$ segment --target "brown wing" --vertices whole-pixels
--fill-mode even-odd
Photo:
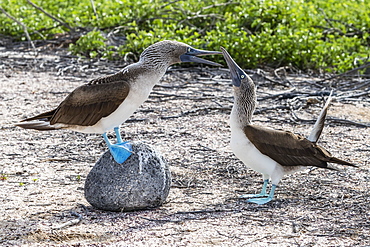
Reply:
[[[123,81],[114,81],[107,83],[90,83],[76,88],[58,107],[50,120],[50,124],[63,123],[73,125],[90,126],[95,124],[103,117],[107,116],[117,109],[120,104],[125,100],[129,92],[129,86],[127,82]]]
[[[327,163],[328,162],[336,163],[346,165],[354,166],[354,165],[345,161],[332,157],[331,154],[322,147],[312,142],[301,136],[288,131],[273,130],[253,125],[248,125],[244,127],[244,132],[248,138],[256,147],[260,152],[268,156],[283,166],[313,166],[325,168],[328,168]]]

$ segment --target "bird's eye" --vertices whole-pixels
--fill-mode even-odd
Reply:
[[[241,79],[244,79],[245,77],[245,75],[241,75]]]
[[[190,53],[192,50],[192,48],[190,47],[188,47],[187,51]]]

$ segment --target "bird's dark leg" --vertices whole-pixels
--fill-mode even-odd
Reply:
[[[273,199],[275,190],[277,186],[278,185],[272,184],[272,186],[269,194],[267,198],[253,198],[246,201],[254,203],[261,205],[271,201]]]
[[[116,144],[111,144],[111,143],[108,138],[106,133],[103,133],[103,137],[115,161],[120,164],[124,163],[129,157],[132,153],[132,145],[128,142],[122,142],[122,140],[120,136],[119,135],[119,139],[117,137],[117,140],[121,140],[121,142]],[[118,131],[119,133],[119,128]]]
[[[241,195],[240,198],[248,198],[261,197],[268,196],[267,192],[266,194],[267,187],[269,180],[270,179],[265,179],[263,185],[261,193],[257,194],[251,194]]]

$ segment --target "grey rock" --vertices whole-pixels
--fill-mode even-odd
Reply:
[[[115,162],[109,151],[104,153],[89,173],[85,183],[85,197],[90,204],[96,208],[109,211],[130,211],[161,206],[169,194],[171,180],[171,176],[168,164],[161,154],[148,145],[141,142],[132,142],[133,153],[122,165]]]

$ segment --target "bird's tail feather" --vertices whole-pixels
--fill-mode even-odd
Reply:
[[[50,122],[46,121],[39,121],[35,120],[37,121],[20,122],[14,125],[27,129],[33,129],[43,131],[50,130],[54,130],[59,129],[61,128],[56,126],[50,125]]]
[[[325,121],[325,120],[329,106],[332,100],[332,96],[333,90],[332,90],[326,102],[326,103],[321,111],[319,116],[315,123],[313,128],[308,138],[307,139],[312,142],[316,143],[320,137],[321,134],[324,127]]]
[[[23,120],[15,125],[26,129],[34,129],[42,131],[47,130],[54,130],[59,129],[62,127],[60,126],[52,125],[50,124],[50,120],[54,114],[56,110],[56,109],[50,111],[42,113],[36,116],[29,118]]]
[[[329,162],[338,164],[343,165],[355,167],[359,167],[358,166],[354,164],[340,159],[333,157],[331,157],[329,161]]]
[[[46,112],[40,114],[36,116],[22,120],[21,122],[24,122],[36,120],[40,120],[45,122],[50,120],[54,114],[56,110],[55,108],[54,110],[53,110]]]

